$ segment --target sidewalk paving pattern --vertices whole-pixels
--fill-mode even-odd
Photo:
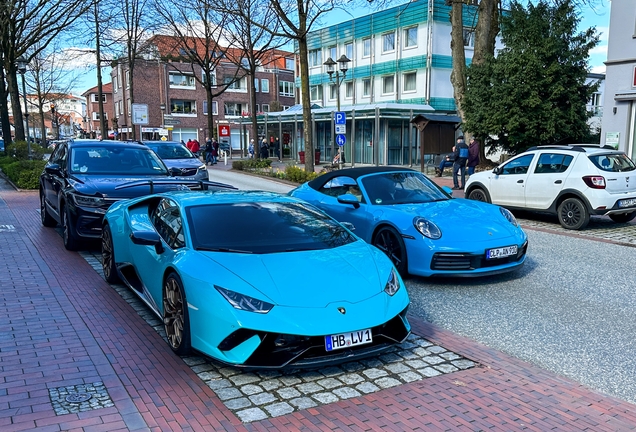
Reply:
[[[250,392],[250,373],[241,372],[222,375],[223,367],[196,372],[197,366],[208,367],[209,362],[194,357],[182,359],[174,355],[161,336],[138,312],[148,318],[149,312],[128,302],[102,278],[80,254],[65,251],[57,231],[42,227],[39,221],[37,192],[19,192],[0,187],[0,330],[0,431],[33,430],[43,431],[74,430],[97,431],[134,430],[392,430],[502,430],[619,431],[636,429],[636,412],[634,405],[596,392],[576,383],[410,316],[414,335],[409,342],[429,351],[435,346],[475,363],[475,367],[391,386],[322,405],[306,408],[299,406],[289,413],[284,409],[263,419],[240,418],[238,409],[230,409],[208,383],[234,379],[243,393]],[[66,414],[56,411],[52,397],[71,396],[72,403],[81,404],[83,393],[91,393],[105,406],[88,406]],[[278,379],[281,385],[270,394],[294,395],[301,383],[285,383],[282,378],[268,376],[259,383]],[[308,380],[305,385],[334,378],[323,373],[324,377]],[[219,373],[219,377],[206,380],[200,376],[208,372]],[[261,405],[250,400],[253,409],[261,409]],[[340,375],[353,377],[356,371]]]

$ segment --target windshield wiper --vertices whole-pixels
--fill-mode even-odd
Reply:
[[[238,250],[234,249],[226,248],[213,248],[201,247],[197,247],[196,250],[199,251],[221,252],[237,253],[250,254],[254,253],[251,251]]]

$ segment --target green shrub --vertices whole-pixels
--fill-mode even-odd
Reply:
[[[246,171],[259,171],[270,168],[272,161],[269,159],[243,159],[245,160],[234,161],[232,164],[232,168],[237,170]]]
[[[308,172],[303,169],[298,167],[294,165],[288,165],[285,171],[286,179],[292,182],[303,183],[312,180],[318,176],[318,174],[314,172]]]
[[[14,157],[12,163],[6,163],[6,159],[12,159],[10,158],[1,158],[0,165],[4,174],[19,188],[26,189],[38,189],[39,185],[39,178],[47,161],[41,160],[17,160]]]

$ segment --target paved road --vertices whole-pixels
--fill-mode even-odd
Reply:
[[[615,224],[607,218],[593,218],[589,228],[575,233],[561,228],[553,218],[519,213],[519,217],[530,238],[528,263],[518,273],[474,280],[466,279],[451,281],[436,279],[410,278],[406,281],[412,300],[412,312],[430,322],[602,391],[636,403],[636,319],[633,312],[636,308],[635,278],[626,263],[636,262],[636,249],[625,245],[636,245],[636,228],[631,224]],[[212,179],[230,183],[242,189],[266,189],[285,193],[293,187],[265,179],[224,171],[215,171],[211,175]]]

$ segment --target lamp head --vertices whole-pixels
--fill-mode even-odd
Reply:
[[[16,59],[16,65],[17,69],[20,74],[24,74],[26,72],[28,63],[26,59],[22,56],[21,56]]]
[[[348,68],[348,64],[351,60],[348,58],[343,54],[337,61],[340,71],[344,74],[347,72]]]
[[[330,78],[335,71],[335,68],[336,62],[330,57],[322,64],[327,67],[327,73],[329,74]]]

